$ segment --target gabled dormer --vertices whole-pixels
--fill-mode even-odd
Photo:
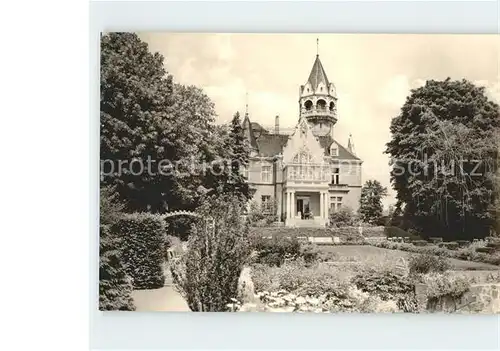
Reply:
[[[324,162],[324,150],[317,139],[314,135],[306,119],[300,118],[295,130],[288,140],[283,149],[283,162],[287,164],[292,163],[311,163],[320,164]]]

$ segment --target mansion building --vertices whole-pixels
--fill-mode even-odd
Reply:
[[[265,207],[274,201],[278,219],[286,226],[322,227],[328,223],[329,212],[338,210],[343,205],[358,211],[362,183],[361,174],[362,161],[355,154],[353,142],[350,135],[346,148],[334,138],[334,126],[337,121],[337,97],[335,85],[329,81],[318,55],[317,55],[307,82],[299,88],[299,116],[297,125],[291,135],[279,133],[279,116],[275,117],[275,130],[271,131],[265,129],[257,123],[251,121],[247,111],[243,123],[246,138],[251,148],[249,167],[245,171],[250,187],[254,192],[253,198],[260,206]]]

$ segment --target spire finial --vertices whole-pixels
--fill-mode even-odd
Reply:
[[[319,56],[319,38],[317,38],[317,56]]]

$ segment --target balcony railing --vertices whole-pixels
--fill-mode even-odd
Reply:
[[[330,116],[334,114],[335,112],[330,110],[327,108],[314,108],[310,109],[303,109],[301,110],[301,114],[304,116],[314,115],[325,116]]]
[[[342,191],[348,191],[349,189],[349,185],[347,184],[338,184],[330,183],[329,185],[331,190]]]
[[[321,182],[329,180],[331,176],[331,171],[328,165],[316,164],[288,164],[284,169],[283,174],[285,180],[294,181],[312,181]]]

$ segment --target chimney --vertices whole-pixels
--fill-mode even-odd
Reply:
[[[279,115],[276,115],[275,120],[275,134],[279,134]]]

